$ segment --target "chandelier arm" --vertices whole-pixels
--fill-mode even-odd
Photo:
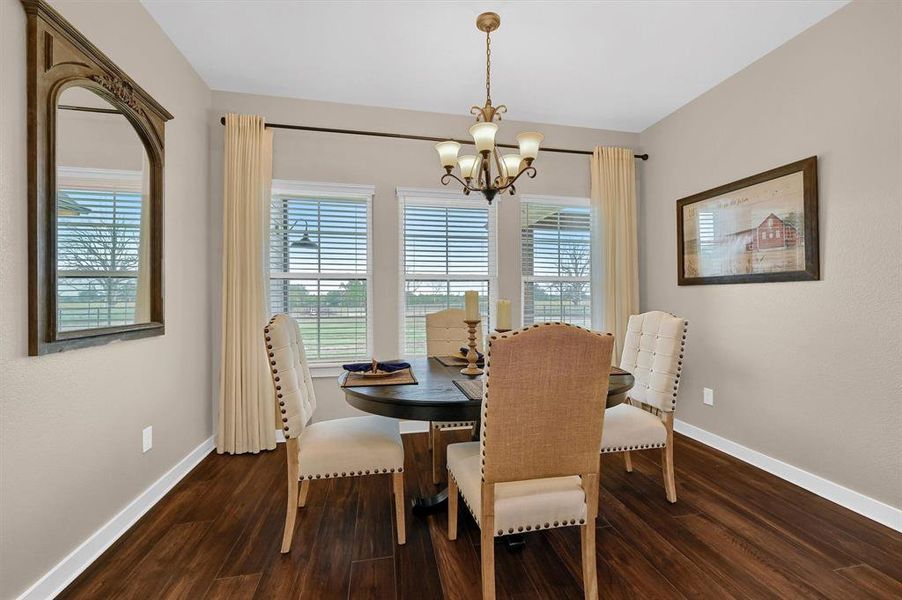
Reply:
[[[443,185],[448,185],[451,179],[453,179],[460,183],[465,188],[470,191],[480,191],[479,188],[473,187],[457,176],[452,173],[447,173],[442,176],[440,180]]]
[[[513,186],[516,181],[523,175],[526,174],[530,179],[535,178],[537,172],[535,167],[530,166],[520,171],[512,180],[511,180],[506,184],[498,188],[498,192],[503,191]]]

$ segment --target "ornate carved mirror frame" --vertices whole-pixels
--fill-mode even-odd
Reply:
[[[163,261],[163,203],[164,125],[172,116],[113,62],[43,0],[21,0],[27,16],[28,171],[29,281],[29,355],[37,355],[102,344],[115,340],[135,339],[164,334]],[[117,108],[131,123],[144,145],[149,163],[150,205],[149,217],[150,321],[144,323],[60,332],[57,325],[57,269],[56,132],[57,104],[62,91],[73,86],[88,88]]]

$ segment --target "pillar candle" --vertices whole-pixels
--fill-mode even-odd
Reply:
[[[511,301],[506,299],[498,299],[496,306],[496,329],[501,330],[511,330]]]
[[[477,291],[470,290],[465,292],[465,319],[469,321],[476,321],[480,320],[479,307],[479,296]]]

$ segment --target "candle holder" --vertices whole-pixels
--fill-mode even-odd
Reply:
[[[461,374],[472,376],[481,375],[485,371],[477,366],[478,355],[476,349],[476,327],[482,321],[478,320],[464,320],[468,327],[468,349],[466,357],[468,362],[468,366],[460,370]]]

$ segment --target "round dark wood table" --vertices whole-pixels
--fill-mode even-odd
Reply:
[[[481,400],[470,400],[452,381],[473,378],[460,374],[460,366],[446,367],[434,358],[419,357],[405,360],[410,363],[417,384],[352,387],[343,388],[348,402],[351,406],[368,413],[400,419],[420,421],[478,421],[474,430],[474,436],[478,436]],[[607,403],[608,408],[622,402],[634,383],[633,376],[616,368],[610,376]],[[418,515],[429,514],[445,505],[447,498],[447,487],[431,497],[418,497],[413,502],[413,512]],[[342,374],[339,379],[340,384],[346,375]]]

